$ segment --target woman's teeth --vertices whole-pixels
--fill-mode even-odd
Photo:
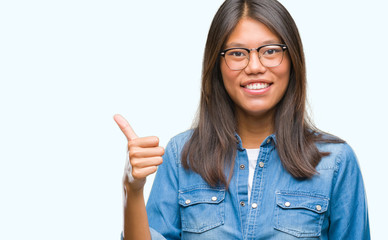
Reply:
[[[245,88],[252,89],[252,90],[256,90],[266,88],[270,86],[270,84],[266,83],[252,83],[254,84],[249,84],[245,86]]]

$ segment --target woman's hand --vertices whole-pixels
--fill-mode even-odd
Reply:
[[[124,224],[123,235],[124,239],[145,239],[150,240],[151,238],[145,204],[143,194],[143,190],[146,179],[147,176],[153,173],[157,170],[157,166],[162,163],[162,156],[164,153],[164,149],[159,146],[159,139],[156,137],[149,137],[139,138],[135,133],[127,121],[121,116],[121,115],[115,114],[114,119],[128,140],[129,159],[126,164],[123,180],[124,194]]]
[[[164,153],[164,148],[159,146],[159,140],[156,136],[150,137],[143,137],[139,138],[131,127],[127,120],[117,113],[114,117],[115,122],[116,122],[126,137],[128,141],[129,160],[126,164],[123,180],[124,186],[130,190],[136,192],[142,190],[144,186],[147,176],[157,171],[157,166],[163,162],[162,156]]]

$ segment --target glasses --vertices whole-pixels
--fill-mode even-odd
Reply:
[[[287,46],[283,44],[267,44],[269,45],[264,45],[257,48],[250,49],[244,48],[231,48],[221,51],[220,55],[224,57],[227,65],[231,70],[241,70],[247,67],[250,57],[250,52],[256,50],[258,53],[259,60],[263,66],[268,67],[274,67],[279,66],[282,62],[285,50],[287,50]]]

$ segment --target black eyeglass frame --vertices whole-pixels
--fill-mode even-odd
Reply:
[[[247,57],[249,61],[250,59],[250,55],[249,55],[251,51],[256,50],[258,53],[262,48],[270,46],[280,46],[283,52],[283,58],[284,56],[284,51],[288,49],[287,45],[283,44],[265,44],[267,45],[263,45],[257,48],[248,49],[248,48],[239,47],[229,48],[221,51],[220,54],[221,56],[225,58],[225,56],[226,52],[231,50],[238,49],[243,49],[247,51],[248,52],[248,56]],[[260,58],[262,56],[259,56],[259,60]],[[280,65],[282,61],[281,61],[279,65]],[[274,67],[276,67],[275,65]]]

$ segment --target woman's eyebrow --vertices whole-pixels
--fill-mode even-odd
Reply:
[[[240,47],[245,48],[246,48],[246,44],[244,44],[237,42],[232,42],[227,44],[226,43],[226,48]],[[275,39],[270,39],[272,40],[268,40],[261,42],[261,44],[256,47],[258,47],[262,45],[271,44],[279,44],[283,43],[279,40]]]
[[[239,43],[235,42],[231,42],[231,43],[226,44],[226,48],[237,47],[246,47],[246,45]]]
[[[273,40],[269,40],[262,42],[262,45],[269,44],[281,44],[282,42],[281,41],[276,39],[271,39]]]

